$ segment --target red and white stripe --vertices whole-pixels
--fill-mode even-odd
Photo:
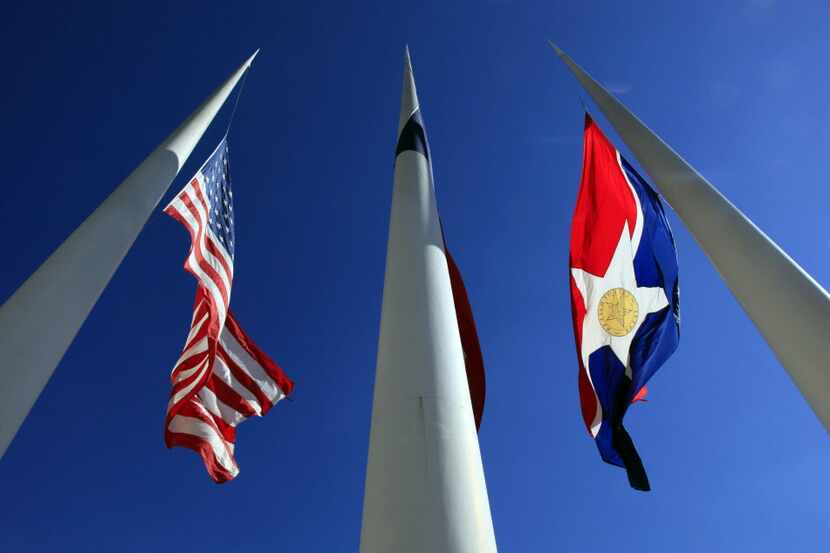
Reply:
[[[210,211],[209,199],[205,187],[205,178],[200,171],[190,182],[170,203],[163,211],[184,225],[190,233],[192,244],[190,252],[185,262],[185,269],[192,274],[207,293],[211,312],[214,316],[211,321],[211,336],[217,337],[222,326],[229,306],[233,273],[233,262],[230,255],[208,225],[208,215]]]
[[[234,455],[236,426],[251,416],[263,416],[279,401],[292,392],[294,384],[274,361],[258,348],[242,329],[230,311],[225,326],[216,345],[216,355],[206,384],[186,400],[174,415],[168,417],[165,439],[167,447],[180,446],[192,449],[200,454],[211,477],[219,483],[235,478],[239,471]]]

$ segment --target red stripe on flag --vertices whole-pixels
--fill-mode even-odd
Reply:
[[[240,326],[231,310],[228,310],[225,327],[242,347],[263,369],[277,384],[282,391],[286,396],[290,395],[294,388],[294,382],[284,372],[282,368],[253,342]]]
[[[214,238],[213,232],[208,228],[205,233],[205,244],[208,250],[220,263],[226,275],[228,275],[229,281],[232,282],[233,272],[233,267],[228,265],[226,258],[227,254],[220,251],[221,246],[217,244]]]
[[[191,250],[196,241],[197,233],[199,232],[200,226],[199,220],[197,217],[197,226],[195,230],[190,226],[173,202],[172,201],[164,211],[168,215],[178,221],[189,233],[191,240]],[[186,191],[187,187],[177,195],[177,199],[182,200],[183,197],[187,197]],[[195,178],[193,182],[196,182]]]
[[[166,428],[165,437],[165,442],[168,448],[175,446],[187,447],[199,453],[210,476],[219,484],[235,477],[234,473],[223,466],[219,461],[209,441],[201,437],[191,434],[173,432]],[[214,418],[194,397],[183,406],[179,414],[183,417],[189,417],[200,421],[212,429],[217,439],[225,439]],[[232,451],[226,443],[221,444],[225,450],[234,469],[238,472],[238,468]]]
[[[231,277],[233,273],[233,268],[231,264],[229,267],[226,257],[227,254],[224,254],[219,250],[220,246],[213,242],[211,237],[212,233],[209,232],[209,226],[205,226],[206,244],[208,249],[214,256],[218,258],[226,273]],[[194,187],[194,192],[208,214],[210,210],[209,204],[203,193],[201,182],[199,185]]]
[[[166,434],[165,442],[168,448],[177,447],[184,447],[192,450],[200,455],[207,471],[210,477],[217,483],[224,483],[235,478],[234,474],[226,470],[218,461],[215,457],[211,445],[207,442],[194,435],[169,432],[169,430]]]
[[[256,410],[241,396],[229,385],[220,379],[212,375],[206,385],[217,397],[221,401],[226,405],[240,413],[247,418],[258,415]]]
[[[271,402],[267,396],[247,371],[238,365],[231,357],[220,342],[217,346],[217,355],[222,358],[236,380],[252,393],[256,397],[261,409],[261,414],[265,415],[272,406]]]
[[[213,423],[218,429],[225,440],[231,444],[235,443],[236,435],[236,429],[219,416],[208,411]]]

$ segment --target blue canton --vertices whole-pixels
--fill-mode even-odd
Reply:
[[[235,240],[233,206],[233,197],[229,169],[227,140],[224,138],[213,154],[206,162],[201,171],[205,178],[205,186],[207,193],[207,200],[210,206],[209,219],[209,227],[220,242],[234,260]]]

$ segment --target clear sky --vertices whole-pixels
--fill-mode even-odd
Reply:
[[[297,381],[295,400],[239,427],[239,478],[221,487],[211,483],[195,453],[163,446],[163,420],[171,371],[189,326],[195,282],[181,267],[190,241],[181,226],[157,210],[101,298],[0,464],[0,552],[91,551],[358,551],[404,44],[410,44],[448,241],[461,268],[478,323],[488,377],[488,396],[480,439],[497,540],[501,552],[606,551],[621,547],[653,552],[820,550],[828,545],[830,442],[827,434],[676,216],[670,213],[680,258],[682,330],[680,348],[651,382],[651,400],[630,410],[627,425],[643,457],[654,491],[646,495],[630,490],[623,470],[603,464],[580,419],[567,282],[568,235],[581,164],[582,108],[577,84],[544,42],[550,37],[597,77],[826,286],[830,281],[827,233],[830,163],[829,9],[824,2],[515,2],[352,3],[270,2],[12,3],[0,20],[2,186],[0,228],[7,249],[0,273],[0,302],[8,296],[121,180],[224,78],[258,46],[262,49],[245,86],[230,139],[236,206],[237,268],[232,305],[245,328]],[[225,110],[200,144],[161,204],[176,192],[216,145],[229,113]]]

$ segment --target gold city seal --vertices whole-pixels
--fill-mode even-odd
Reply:
[[[598,310],[598,319],[602,328],[611,336],[620,337],[624,336],[631,332],[635,325],[638,318],[638,304],[633,294],[623,288],[614,288],[604,293],[600,300]]]

